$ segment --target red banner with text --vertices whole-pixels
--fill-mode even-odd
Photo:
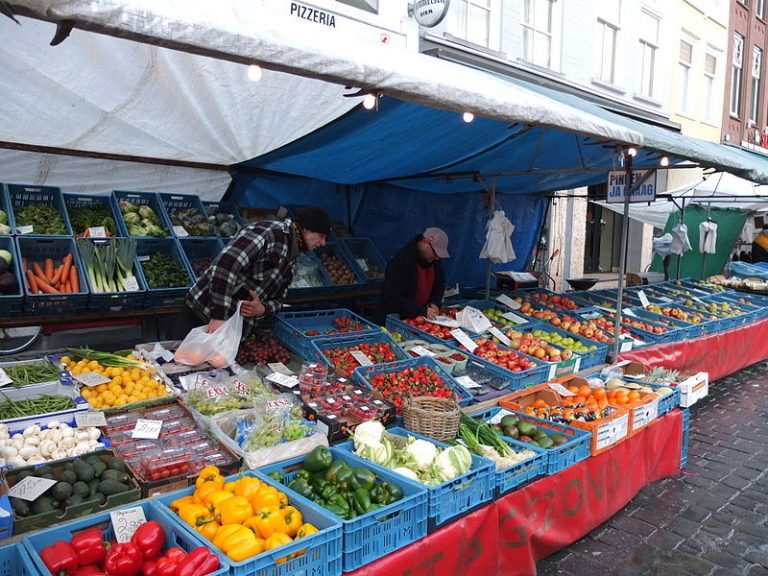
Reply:
[[[679,472],[682,437],[682,412],[674,410],[636,435],[603,454],[590,458],[552,476],[546,477],[511,493],[403,549],[399,550],[352,573],[356,576],[372,576],[380,574],[391,576],[493,575],[524,576],[536,574],[536,561],[574,542],[613,516],[647,484]]]

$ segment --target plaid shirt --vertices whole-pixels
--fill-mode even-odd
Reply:
[[[226,320],[236,312],[238,300],[251,300],[249,290],[253,290],[266,308],[267,316],[276,313],[280,308],[293,277],[299,252],[298,238],[291,220],[258,222],[247,226],[237,235],[191,288],[186,298],[187,304],[200,316],[207,319]],[[250,334],[256,325],[256,318],[246,317],[244,321],[244,336]]]

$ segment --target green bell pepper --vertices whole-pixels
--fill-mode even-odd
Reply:
[[[340,508],[344,511],[344,516],[348,515],[350,510],[349,504],[342,494],[338,493],[330,499],[329,503]]]
[[[299,478],[296,478],[288,484],[288,487],[303,496],[311,500],[314,500],[315,494],[311,486],[303,479]]]
[[[372,489],[376,482],[376,475],[365,467],[360,466],[353,469],[355,480],[359,486],[357,487],[363,488],[368,491]]]
[[[324,508],[330,512],[342,518],[345,518],[346,514],[345,510],[338,506],[331,504],[324,504]]]
[[[331,502],[337,493],[336,487],[332,484],[328,483],[323,487],[319,493],[320,496],[323,500]]]
[[[403,498],[403,493],[402,489],[398,486],[394,484],[387,482],[382,482],[383,486],[392,499],[391,502],[397,501]]]
[[[303,465],[305,469],[311,472],[317,472],[326,470],[333,464],[333,456],[327,447],[323,446],[316,446],[306,456]]]
[[[311,472],[307,470],[302,468],[296,474],[295,478],[303,479],[304,480],[308,482],[308,483],[312,481],[313,477],[312,473]]]
[[[283,483],[284,481],[284,474],[281,472],[276,470],[274,471],[269,473],[268,476],[279,483]]]
[[[339,459],[334,461],[326,471],[325,474],[325,479],[330,482],[336,483],[336,479],[338,474],[341,469],[349,466],[343,460]]]
[[[354,507],[358,514],[363,514],[367,512],[370,508],[371,504],[371,500],[369,492],[363,488],[357,488],[354,493]]]

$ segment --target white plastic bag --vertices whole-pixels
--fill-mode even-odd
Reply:
[[[218,368],[234,365],[242,336],[243,322],[240,310],[241,302],[239,302],[235,314],[230,318],[212,334],[206,332],[207,326],[202,326],[192,329],[182,342],[176,352],[174,360],[181,364],[196,366],[206,362]]]
[[[487,230],[486,242],[480,253],[480,258],[486,258],[495,263],[507,263],[517,259],[511,243],[511,236],[514,230],[514,226],[506,217],[504,211],[496,210],[493,217],[488,223]]]
[[[461,327],[476,333],[481,333],[489,330],[492,326],[492,324],[488,318],[479,310],[470,306],[466,306],[456,315],[456,319]]]

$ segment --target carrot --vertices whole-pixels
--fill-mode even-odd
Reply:
[[[52,281],[54,274],[54,262],[52,258],[46,258],[44,262],[44,266],[45,276],[49,281]]]
[[[29,268],[28,263],[28,261],[26,257],[24,257],[23,259],[22,257],[23,269],[25,271]]]
[[[70,270],[70,276],[71,292],[75,293],[80,292],[79,280],[78,275],[78,271],[76,267],[72,266]]]
[[[28,269],[26,269],[25,272],[27,280],[28,287],[31,294],[36,294],[39,290],[34,274]]]
[[[60,292],[65,293],[71,293],[69,282],[63,282],[59,288]]]
[[[40,265],[36,261],[32,265],[33,272],[37,278],[39,284],[41,281],[47,284],[51,281],[48,279]]]
[[[63,264],[62,264],[56,268],[52,280],[52,285],[56,286],[60,284],[63,280],[64,278],[62,273],[63,271]]]
[[[39,282],[39,287],[42,291],[43,292],[49,294],[57,294],[61,293],[55,288],[43,282],[41,282],[40,284]]]
[[[64,257],[62,261],[62,268],[61,281],[64,282],[68,281],[70,278],[70,271],[73,260],[73,256],[71,252]]]

